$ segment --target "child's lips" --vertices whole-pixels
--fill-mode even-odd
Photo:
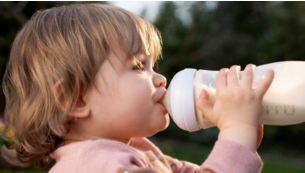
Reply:
[[[166,94],[166,89],[164,88],[158,88],[156,92],[154,93],[153,100],[159,105],[161,110],[162,110],[163,114],[167,114],[168,112],[164,104],[163,105],[164,98]]]
[[[153,101],[158,102],[156,103],[161,103],[162,104],[164,98],[166,93],[166,89],[164,88],[158,88],[154,94],[153,97]]]
[[[162,103],[158,103],[158,105],[159,105],[161,110],[163,114],[167,114],[168,112],[164,105]]]

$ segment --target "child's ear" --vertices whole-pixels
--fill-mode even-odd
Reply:
[[[67,115],[73,118],[85,118],[89,116],[90,114],[90,108],[83,94],[80,95],[75,105],[71,110],[67,110],[67,106],[66,106],[68,101],[65,99],[69,99],[68,98],[64,98],[62,92],[63,94],[64,90],[62,87],[62,81],[58,81],[53,87],[54,93],[56,95],[58,108],[62,110],[60,111],[66,112]]]
[[[79,118],[77,119],[83,118],[87,118],[90,114],[90,108],[88,104],[85,100],[83,96],[80,96],[77,101],[76,105],[72,108],[70,112],[68,112],[68,115],[74,118]]]

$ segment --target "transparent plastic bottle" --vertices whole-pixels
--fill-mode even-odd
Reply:
[[[285,61],[281,62],[278,62],[257,66],[254,73],[253,86],[254,88],[259,85],[261,81],[265,78],[266,73],[269,69],[273,69],[275,75],[272,83],[265,95],[263,99],[263,112],[261,116],[262,122],[267,125],[291,125],[305,122],[305,77],[303,76],[305,73],[305,61]],[[212,123],[205,119],[200,110],[196,108],[195,103],[203,88],[207,91],[211,100],[215,101],[215,79],[218,71],[188,69],[184,69],[176,74],[171,81],[164,100],[164,103],[174,122],[182,129],[189,131],[196,131],[214,126]]]

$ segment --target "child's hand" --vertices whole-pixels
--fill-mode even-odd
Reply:
[[[219,138],[231,140],[246,146],[253,151],[256,151],[257,141],[257,134],[259,122],[259,118],[262,108],[262,100],[264,95],[271,84],[273,77],[273,71],[269,71],[266,75],[266,79],[255,89],[252,88],[254,68],[254,65],[248,65],[245,69],[242,75],[242,79],[239,78],[240,70],[240,66],[233,66],[229,69],[222,69],[218,74],[216,80],[216,96],[214,105],[208,99],[208,95],[206,91],[203,91],[197,105],[207,119],[213,123],[220,129]]]

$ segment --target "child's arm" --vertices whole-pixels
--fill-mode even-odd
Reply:
[[[216,143],[212,152],[204,164],[208,167],[214,164],[214,166],[218,164],[218,169],[224,164],[226,169],[230,169],[234,168],[234,172],[251,172],[257,169],[257,160],[253,157],[247,154],[247,150],[253,152],[256,156],[257,147],[262,137],[262,128],[258,128],[260,123],[259,117],[262,107],[262,100],[264,95],[271,84],[273,79],[273,71],[268,72],[264,81],[255,89],[252,88],[253,76],[255,66],[251,65],[248,65],[243,72],[242,79],[239,78],[240,68],[239,66],[233,66],[229,69],[222,69],[217,76],[216,83],[216,97],[214,105],[210,102],[209,102],[207,93],[203,91],[197,105],[201,110],[207,119],[208,119],[219,128],[218,144]],[[223,143],[224,141],[231,143],[233,147],[233,151],[227,151],[223,148],[229,147],[224,145],[219,145],[219,142]],[[240,161],[245,161],[237,164],[229,160],[237,161],[239,156]],[[218,156],[225,155],[224,160]],[[249,165],[253,167],[253,170],[249,169]],[[237,149],[239,144],[240,149]]]
[[[229,69],[222,69],[219,73],[216,80],[216,97],[214,105],[210,102],[207,92],[203,91],[197,105],[205,117],[217,126],[220,131],[217,142],[216,142],[212,151],[207,159],[201,167],[188,162],[176,160],[168,157],[169,162],[174,172],[179,173],[197,172],[212,173],[226,173],[230,172],[239,173],[255,173],[260,171],[262,163],[260,158],[256,152],[257,147],[262,139],[263,127],[259,122],[259,116],[262,108],[261,104],[264,95],[271,83],[273,78],[273,72],[268,72],[265,79],[260,86],[254,89],[252,87],[254,65],[248,65],[243,73],[242,79],[239,79],[240,67],[236,66],[233,66]]]
[[[255,173],[259,172],[261,168],[262,162],[260,158],[257,154],[250,151],[250,150],[239,144],[228,140],[218,140],[215,144],[209,156],[203,163],[201,166],[185,161],[181,161],[170,157],[166,157],[171,168],[174,173]]]
[[[262,108],[262,100],[264,95],[271,84],[273,77],[273,72],[269,71],[266,75],[265,79],[257,88],[253,89],[252,86],[254,66],[252,65],[248,65],[243,72],[242,79],[239,79],[240,67],[238,66],[233,66],[229,69],[222,69],[217,76],[216,83],[216,97],[214,105],[209,102],[207,93],[203,91],[197,105],[201,110],[207,119],[208,119],[218,127],[220,131],[218,138],[219,139],[229,140],[240,144],[252,151],[256,153],[257,145],[257,135],[260,115]]]

